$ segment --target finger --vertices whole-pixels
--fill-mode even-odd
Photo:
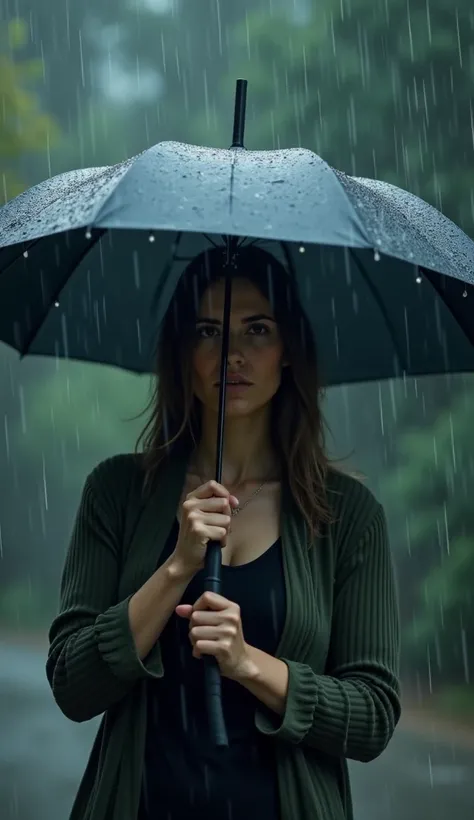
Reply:
[[[202,639],[207,640],[219,640],[223,635],[220,626],[200,626],[198,627],[193,627],[189,634],[192,642],[194,643],[197,641]]]
[[[221,654],[222,647],[220,645],[217,641],[209,641],[201,640],[194,646],[193,653],[194,657],[198,658],[202,655],[209,655],[216,656]]]
[[[230,514],[216,513],[208,513],[200,510],[199,519],[199,524],[208,527],[217,527],[225,529],[229,527],[231,522],[231,518]],[[196,520],[198,514],[195,512]]]
[[[190,495],[198,498],[209,498],[213,496],[228,498],[230,494],[226,488],[222,485],[213,480],[207,482],[203,485],[194,490]]]
[[[193,606],[193,611],[212,609],[212,610],[219,611],[226,609],[232,606],[232,602],[220,595],[206,590],[200,597]]]
[[[207,526],[203,525],[201,530],[202,534],[202,541],[206,542],[205,546],[209,541],[220,542],[222,547],[224,547],[226,542],[227,534],[227,528],[211,526]]]
[[[199,610],[193,609],[193,611],[190,620],[193,626],[198,625],[214,626],[222,623],[222,610],[217,611],[211,610]]]
[[[193,612],[193,607],[194,606],[185,604],[186,605],[178,605],[175,609],[176,614],[181,617],[186,618],[190,618]]]
[[[214,512],[224,514],[230,514],[231,506],[228,498],[219,497],[211,496],[213,497],[202,499],[195,498],[193,499],[189,499],[189,506],[195,510],[197,509],[203,512]]]

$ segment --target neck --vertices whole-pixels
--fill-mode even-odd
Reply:
[[[244,418],[226,418],[225,423],[222,478],[222,484],[227,487],[237,486],[248,481],[262,482],[266,480],[276,480],[278,476],[278,459],[271,441],[269,417],[269,409],[264,408],[259,412]],[[217,437],[217,416],[203,411],[202,424],[202,434],[193,459],[193,468],[204,481],[215,477]]]

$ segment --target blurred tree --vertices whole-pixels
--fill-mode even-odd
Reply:
[[[411,422],[401,434],[398,443],[399,465],[386,479],[383,495],[390,512],[391,526],[399,571],[403,579],[402,610],[406,631],[406,661],[431,681],[469,682],[468,647],[474,646],[474,509],[472,503],[474,496],[474,429],[472,424],[474,400],[474,377],[457,377],[452,386],[451,397],[445,396],[444,407],[436,414],[432,412],[423,420],[421,412],[415,423],[411,406]],[[418,401],[423,398],[420,390]]]
[[[135,7],[125,2],[121,7],[103,1],[96,10],[104,27],[110,25],[113,19],[120,20],[121,39],[119,55],[121,67],[140,84],[142,77],[156,77],[155,93],[135,97],[133,104],[133,123],[129,108],[121,108],[129,120],[123,124],[128,138],[129,154],[136,153],[161,140],[177,140],[194,143],[206,142],[211,146],[226,147],[231,143],[232,130],[234,67],[229,46],[235,27],[244,22],[251,11],[260,8],[268,10],[268,5],[262,0],[240,0],[239,4],[228,0],[202,0],[198,3],[193,0],[142,3]],[[233,77],[233,83],[225,96],[220,95],[222,80],[228,73]]]
[[[59,130],[54,120],[48,115],[42,112],[34,87],[43,75],[44,67],[41,60],[22,60],[15,59],[17,53],[23,49],[28,41],[28,29],[24,21],[17,19],[0,28],[0,105],[2,109],[2,116],[0,124],[0,172],[2,184],[1,196],[4,202],[20,193],[25,187],[15,168],[15,163],[26,154],[43,152],[47,154],[58,139]]]
[[[136,439],[146,419],[142,414],[150,394],[150,379],[105,366],[62,361],[48,367],[48,374],[39,383],[24,389],[25,416],[23,428],[15,427],[15,445],[31,462],[44,463],[48,482],[57,489],[61,488],[69,494],[78,495],[86,475],[99,461],[119,452],[128,452],[134,449]]]
[[[100,33],[94,9],[109,0],[89,1],[79,3],[61,0],[17,0],[9,5],[8,1],[2,5],[3,19],[6,23],[13,17],[27,21],[29,36],[25,48],[26,57],[34,59],[40,52],[43,63],[42,78],[43,82],[41,91],[43,102],[59,121],[64,129],[68,131],[68,125],[76,121],[78,108],[95,92],[94,68],[97,55],[97,45],[94,34]],[[123,0],[117,0],[118,4]]]
[[[60,139],[59,127],[53,118],[43,112],[36,90],[39,81],[43,78],[44,66],[42,61],[37,59],[22,59],[29,43],[29,30],[25,22],[19,19],[13,19],[7,24],[0,24],[0,104],[2,111],[0,126],[0,168],[1,200],[5,202],[23,191],[26,185],[19,172],[19,166],[26,155],[48,153]],[[21,502],[16,505],[16,521],[9,518],[14,500],[20,501],[18,490],[18,480],[21,464],[11,464],[12,442],[15,432],[17,419],[21,419],[21,411],[18,415],[18,391],[15,387],[11,367],[14,355],[3,346],[0,352],[0,401],[3,416],[2,465],[0,476],[0,553],[2,560],[2,584],[8,583],[14,561],[9,545],[21,531],[18,521],[18,511],[23,511]],[[6,606],[6,599],[1,599],[0,614]]]
[[[305,22],[291,22],[285,14],[270,16],[266,10],[255,10],[237,30],[231,42],[234,50],[232,65],[250,80],[252,135],[259,144],[280,146],[303,145],[317,151],[331,164],[351,174],[385,179],[424,197],[469,231],[474,229],[471,177],[474,164],[472,89],[474,62],[471,45],[474,28],[474,16],[471,0],[460,0],[455,5],[447,0],[434,0],[428,6],[424,0],[375,0],[307,0]]]

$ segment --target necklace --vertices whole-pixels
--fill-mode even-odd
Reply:
[[[231,518],[241,513],[247,506],[261,491],[268,482],[269,479],[267,477],[257,488],[242,505],[240,505],[235,508],[231,509]],[[205,483],[200,473],[198,473],[201,484]]]
[[[243,505],[240,505],[235,508],[231,510],[231,516],[233,517],[237,515],[244,510],[246,506],[260,493],[263,488],[267,483],[268,479],[266,479],[250,496],[244,503]]]

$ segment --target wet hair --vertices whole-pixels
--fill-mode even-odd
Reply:
[[[325,447],[324,424],[321,410],[322,390],[320,382],[314,336],[301,306],[295,284],[283,265],[271,254],[261,248],[250,246],[239,249],[234,259],[231,276],[249,280],[270,301],[282,339],[285,358],[289,366],[283,368],[280,387],[272,400],[271,425],[272,441],[293,498],[308,527],[311,540],[319,533],[323,523],[331,520],[326,493],[326,477],[329,463]],[[195,257],[183,273],[163,321],[157,347],[155,389],[146,411],[150,416],[136,444],[143,451],[147,479],[151,479],[164,460],[172,457],[174,448],[183,445],[192,450],[201,438],[201,404],[193,392],[192,375],[192,359],[197,311],[203,295],[208,288],[223,278],[225,257],[222,249],[212,248]]]

